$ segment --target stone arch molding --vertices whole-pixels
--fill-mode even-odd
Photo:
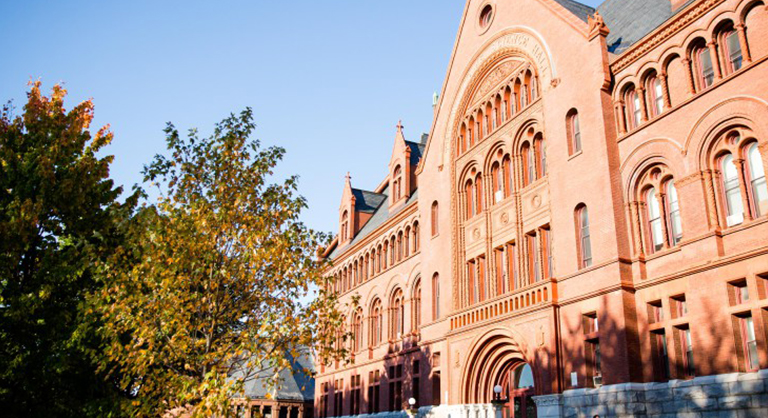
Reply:
[[[719,131],[735,124],[742,124],[750,127],[758,137],[764,138],[768,137],[768,130],[763,122],[768,119],[768,103],[761,99],[749,96],[738,96],[723,101],[709,109],[696,123],[691,130],[684,144],[683,155],[687,156],[691,154],[691,158],[695,159],[699,170],[704,169],[707,165],[708,150],[718,135]]]
[[[453,103],[445,131],[441,156],[441,166],[451,160],[453,139],[456,134],[457,118],[461,117],[479,83],[483,81],[484,76],[498,64],[506,59],[515,57],[522,58],[534,65],[539,75],[540,92],[542,96],[550,87],[557,74],[550,48],[536,30],[526,26],[514,26],[503,32],[488,42],[486,46],[471,60],[471,64],[463,76],[456,98]]]
[[[494,379],[500,374],[503,369],[511,363],[530,363],[527,354],[527,345],[523,336],[508,327],[498,327],[490,330],[475,339],[469,349],[469,355],[465,359],[462,369],[460,400],[461,404],[474,404],[488,402],[483,398],[483,394],[490,395],[495,383]],[[537,374],[534,369],[534,376],[535,386],[538,387]]]

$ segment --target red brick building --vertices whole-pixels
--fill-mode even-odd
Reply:
[[[383,183],[367,192],[345,183],[339,214],[339,234],[325,253],[334,263],[329,273],[345,307],[359,296],[360,306],[347,311],[353,363],[318,366],[314,414],[326,417],[402,411],[404,399],[415,398],[421,414],[455,418],[489,416],[496,385],[507,404],[498,413],[514,417],[649,416],[678,413],[768,416],[768,316],[768,192],[765,175],[768,159],[768,10],[763,0],[607,0],[595,10],[572,0],[469,0],[466,6],[430,134],[410,142],[399,125]]]

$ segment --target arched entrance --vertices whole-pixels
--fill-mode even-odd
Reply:
[[[518,363],[502,373],[498,384],[501,388],[500,398],[507,400],[504,406],[502,418],[536,418],[536,406],[531,397],[534,395],[534,383],[532,369],[528,363]]]
[[[536,418],[536,406],[532,398],[536,394],[535,371],[530,365],[525,355],[525,350],[515,337],[508,330],[498,329],[488,333],[475,344],[464,368],[462,403],[469,404],[489,404],[496,400],[506,400],[502,414],[504,418]],[[497,396],[494,391],[495,386],[501,386],[501,393]]]

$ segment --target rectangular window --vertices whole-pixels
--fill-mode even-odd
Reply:
[[[504,247],[499,247],[494,250],[494,259],[495,273],[497,292],[499,295],[504,294],[508,291],[507,286],[504,258]]]
[[[529,277],[529,284],[531,284],[539,281],[541,277],[540,266],[538,254],[538,247],[536,242],[537,238],[535,233],[526,236],[527,240],[528,259]]]
[[[478,265],[479,269],[478,271],[479,293],[479,297],[478,301],[481,302],[488,298],[488,293],[490,289],[488,282],[488,276],[486,270],[486,258],[483,254],[483,256],[478,257]]]
[[[746,280],[740,280],[729,284],[731,295],[732,305],[739,305],[745,303],[749,301],[749,293]]]
[[[693,346],[690,328],[687,327],[678,329],[679,337],[681,345],[682,359],[683,372],[686,377],[695,377],[695,369],[693,353]]]
[[[739,318],[741,329],[742,342],[745,355],[746,369],[748,371],[755,371],[759,369],[759,360],[754,325],[752,317],[750,313],[749,315]]]
[[[741,46],[739,40],[737,31],[731,31],[726,37],[726,43],[727,49],[731,70],[735,72],[739,70],[742,66],[743,59],[742,56]]]
[[[596,313],[590,313],[584,315],[584,331],[585,335],[595,334],[599,331],[599,327],[598,318]]]
[[[420,404],[420,378],[419,380],[420,372],[420,364],[419,360],[414,360],[412,368],[412,396],[416,401],[417,408]]]
[[[389,403],[389,411],[398,411],[402,409],[402,375],[403,367],[401,364],[396,366],[390,366],[389,371],[390,384]]]
[[[368,413],[376,413],[380,412],[380,397],[379,399],[380,391],[380,373],[378,370],[369,372],[368,404]]]
[[[706,88],[712,85],[714,81],[714,71],[710,50],[705,47],[700,50],[698,57],[699,59],[700,71],[701,71],[700,75],[702,83],[702,88]]]
[[[589,380],[587,385],[594,387],[598,387],[602,385],[602,375],[601,368],[602,368],[600,344],[599,339],[589,340],[585,342],[585,349],[587,368],[587,373]]]
[[[544,265],[542,271],[545,279],[549,279],[553,277],[552,249],[551,234],[550,228],[546,227],[541,230],[542,244],[541,242],[542,258]]]
[[[687,306],[685,295],[680,295],[671,298],[671,305],[675,320],[677,318],[681,318],[687,315],[688,311]]]
[[[343,382],[343,378],[335,381],[335,393],[334,412],[334,416],[338,417],[343,416],[343,386],[344,388]]]
[[[652,345],[654,346],[654,350],[656,378],[661,381],[665,381],[670,379],[669,359],[667,342],[664,330],[660,330],[651,333],[652,341]]]
[[[471,306],[479,301],[479,294],[478,285],[476,279],[476,264],[474,260],[470,260],[467,264],[467,272],[469,289],[470,301]]]
[[[359,415],[361,411],[360,405],[361,399],[361,382],[360,375],[352,376],[351,383],[351,415]]]
[[[435,406],[440,405],[441,384],[440,379],[440,371],[433,373],[431,378],[432,382],[432,405]]]
[[[660,322],[664,320],[662,305],[662,303],[659,299],[659,301],[650,302],[648,305],[649,311],[649,323],[656,323]]]
[[[515,243],[511,241],[511,243],[506,244],[506,266],[508,274],[509,290],[512,291],[516,290],[518,286],[517,261],[517,251]]]

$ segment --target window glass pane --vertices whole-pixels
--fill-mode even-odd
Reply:
[[[733,161],[733,156],[729,154],[723,158],[723,178],[725,190],[728,213],[728,217],[727,222],[729,226],[740,224],[743,220],[743,206],[741,194],[739,187],[739,178],[737,169]]]
[[[682,236],[682,231],[681,218],[679,210],[678,196],[676,190],[676,188],[673,181],[668,181],[667,191],[669,203],[671,233],[674,243],[677,244]]]
[[[766,185],[766,181],[762,159],[762,158],[756,143],[751,145],[748,151],[748,160],[753,198],[755,202],[756,214],[757,216],[761,216],[768,212],[768,186]]]
[[[733,71],[740,70],[742,63],[742,53],[737,31],[733,31],[727,35],[726,40],[729,56]]]
[[[712,84],[714,80],[714,72],[710,53],[708,48],[702,48],[699,53],[699,60],[701,68],[702,76],[704,83],[704,88]]]

